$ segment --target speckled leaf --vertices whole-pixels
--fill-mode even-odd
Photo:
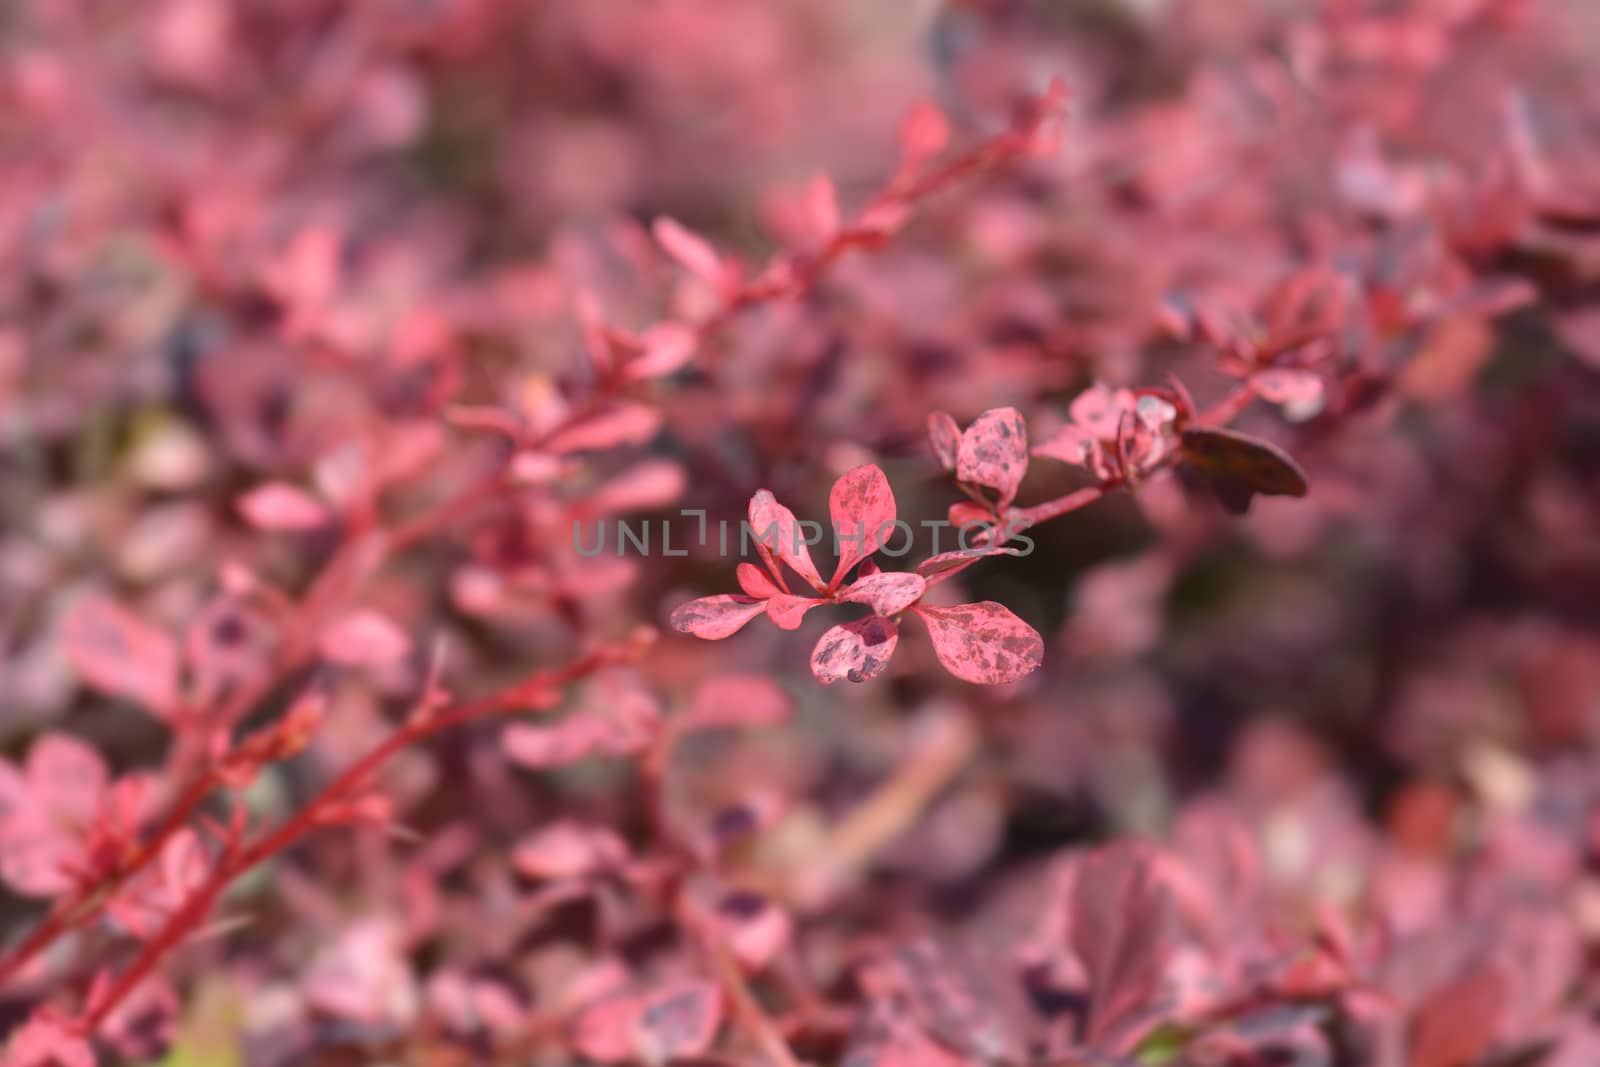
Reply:
[[[829,504],[834,536],[839,546],[840,558],[831,583],[835,588],[858,562],[877,551],[883,540],[891,534],[897,514],[894,496],[886,477],[877,466],[868,464],[852,469],[836,480],[830,492]]]
[[[839,600],[869,605],[879,616],[891,617],[901,613],[921,598],[927,587],[927,581],[919,574],[904,572],[874,574],[859,579],[839,594]]]
[[[1007,407],[986,411],[966,430],[961,439],[957,457],[956,472],[959,480],[995,489],[999,494],[999,507],[1007,506],[1014,497],[1028,467],[1028,446],[1026,426],[1022,416],[1016,409]]]
[[[1037,632],[999,603],[986,601],[949,607],[923,606],[915,609],[928,626],[936,655],[945,668],[957,677],[978,684],[1000,684],[1013,681],[1036,670],[1043,661],[1043,640]]]
[[[750,500],[748,515],[751,532],[763,557],[780,559],[815,588],[822,589],[824,584],[811,558],[801,530],[793,512],[778,502],[770,491],[764,489],[757,492]]]
[[[811,668],[815,677],[825,685],[843,679],[858,683],[875,677],[885,669],[897,645],[898,629],[892,621],[876,615],[834,627],[823,634],[814,649],[811,659]]]
[[[677,631],[709,640],[718,640],[731,636],[757,615],[766,610],[766,602],[756,598],[731,595],[717,595],[690,601],[677,607],[670,616],[670,625]]]

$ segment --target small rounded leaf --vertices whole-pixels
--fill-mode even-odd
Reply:
[[[347,666],[380,667],[391,665],[403,659],[410,651],[410,639],[395,623],[377,612],[366,610],[351,613],[340,618],[323,631],[318,642],[321,653],[329,661]]]
[[[810,663],[813,674],[824,685],[843,679],[858,683],[875,677],[884,671],[898,643],[898,628],[891,620],[875,615],[863,619],[833,627],[822,635],[814,649]]]
[[[833,577],[835,587],[859,561],[877,552],[885,537],[892,533],[897,515],[896,504],[891,488],[882,470],[875,465],[868,464],[852,469],[836,480],[830,492],[829,504],[834,536],[839,544],[840,558]]]
[[[718,595],[694,600],[676,607],[670,617],[670,625],[677,631],[709,640],[719,640],[731,636],[757,615],[766,610],[766,602],[757,598],[729,595]]]
[[[928,626],[937,659],[956,677],[978,684],[1000,684],[1014,681],[1036,670],[1042,664],[1043,640],[1037,632],[999,603],[987,601],[950,607],[918,607],[917,612]]]
[[[934,411],[928,415],[928,430],[931,449],[942,467],[948,472],[956,468],[961,439],[961,432],[954,418],[944,411]]]
[[[298,487],[282,482],[270,482],[259,486],[240,497],[237,504],[240,514],[257,529],[273,531],[302,531],[315,529],[327,523],[330,517],[328,509],[312,494]]]
[[[919,574],[903,572],[884,572],[862,577],[838,595],[840,600],[868,605],[877,615],[890,617],[900,614],[920,599],[927,587],[927,581]]]
[[[70,610],[64,622],[63,641],[68,661],[88,685],[109,695],[134,701],[158,716],[172,710],[178,701],[180,657],[176,640],[163,631],[107,597],[95,595],[82,598]]]
[[[998,505],[1003,508],[1013,500],[1028,467],[1028,443],[1026,426],[1022,416],[1016,409],[1008,407],[985,411],[963,434],[957,456],[956,473],[959,480],[995,489],[999,495]]]

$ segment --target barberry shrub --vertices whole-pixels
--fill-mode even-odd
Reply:
[[[19,0],[0,23],[0,591],[0,1061],[7,1066],[555,1063],[1047,1067],[1065,1064],[1350,1067],[1586,1067],[1597,1062],[1600,601],[1600,14],[1588,0],[948,0],[916,5],[673,1]]]

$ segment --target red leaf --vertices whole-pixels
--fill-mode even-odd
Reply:
[[[672,984],[650,994],[611,997],[582,1011],[575,1020],[571,1037],[574,1048],[584,1057],[604,1064],[641,1060],[650,1064],[701,1054],[711,1045],[721,1024],[722,1008],[720,989],[713,983],[702,980],[689,980]]]
[[[1468,1067],[1479,1062],[1494,1043],[1510,992],[1506,979],[1496,967],[1485,967],[1458,978],[1429,995],[1415,1014],[1410,1035],[1409,1067]]]
[[[19,895],[43,898],[55,897],[70,891],[74,884],[68,868],[82,859],[83,850],[80,842],[64,830],[50,814],[35,807],[28,807],[0,818],[0,879]]]
[[[318,528],[329,521],[329,513],[325,506],[307,491],[287,483],[274,482],[261,485],[240,497],[237,503],[238,510],[247,521],[258,529],[280,531],[300,531]]]
[[[646,443],[656,435],[661,423],[661,415],[658,409],[644,404],[630,403],[618,405],[608,410],[581,420],[574,425],[554,435],[545,445],[545,451],[557,455],[580,451],[599,451],[626,445]]]
[[[408,656],[411,645],[409,637],[392,621],[375,611],[365,610],[351,613],[339,619],[322,631],[318,643],[322,655],[331,662],[347,666],[382,667],[396,663]]]
[[[784,630],[794,630],[799,628],[807,611],[823,603],[819,599],[780,593],[770,597],[766,602],[767,614],[774,623]]]
[[[206,879],[209,861],[198,835],[193,829],[184,826],[162,845],[158,864],[145,868],[119,890],[107,904],[107,913],[131,934],[142,940],[148,940],[189,898]]]
[[[669,620],[671,626],[677,631],[709,640],[721,640],[734,634],[753,618],[766,610],[766,601],[748,597],[729,595],[717,595],[690,601],[674,609]]]
[[[673,460],[653,459],[643,461],[624,471],[591,493],[583,502],[583,510],[592,514],[608,514],[653,509],[671,504],[680,497],[687,483],[687,477],[682,466]]]
[[[1056,433],[1033,447],[1033,455],[1053,459],[1072,464],[1082,464],[1090,457],[1096,441],[1096,437],[1080,426],[1070,424],[1060,428]]]
[[[52,732],[44,735],[34,742],[26,758],[25,775],[31,801],[58,821],[64,820],[79,828],[86,828],[99,814],[110,779],[109,771],[103,758],[87,744],[68,735]]]
[[[897,572],[873,574],[859,579],[841,593],[838,598],[842,601],[865,604],[871,607],[877,615],[891,617],[900,614],[920,599],[926,590],[927,584],[923,577],[914,573]]]
[[[775,682],[761,675],[722,675],[706,679],[697,687],[691,706],[674,721],[679,730],[692,730],[743,727],[767,727],[779,725],[788,719],[792,708],[789,698]]]
[[[95,1067],[96,1059],[92,1046],[75,1025],[52,1014],[47,1007],[38,1011],[11,1035],[5,1061],[11,1067]]]
[[[681,265],[711,284],[720,285],[724,277],[724,271],[722,259],[708,241],[668,216],[660,216],[652,224],[652,233],[665,251]]]
[[[0,758],[0,819],[30,803],[29,790],[23,775],[13,764]]]
[[[834,535],[840,547],[840,558],[831,583],[835,588],[859,561],[877,551],[886,537],[892,534],[897,513],[895,500],[890,485],[880,468],[869,464],[852,469],[836,480],[830,492],[829,505]]]
[[[696,1055],[705,1051],[714,1040],[721,1023],[722,1005],[720,989],[716,984],[701,979],[676,984],[648,997],[636,1028],[639,1046],[648,1062],[658,1062]]]
[[[741,588],[747,595],[760,599],[765,599],[785,592],[766,571],[749,563],[740,563],[736,569],[737,580]]]
[[[982,553],[957,550],[940,554],[926,559],[917,565],[916,572],[924,578],[927,585],[935,585],[952,577],[971,566],[983,557]]]
[[[77,601],[64,621],[63,643],[68,660],[87,684],[109,695],[134,701],[160,717],[175,709],[178,702],[180,660],[177,642],[169,635],[108,598],[94,594]]]
[[[521,723],[508,726],[502,737],[502,746],[509,757],[521,765],[538,769],[563,766],[591,758],[614,758],[634,754],[646,748],[653,733],[641,723],[630,718],[592,714],[572,716],[554,726],[537,726]]]
[[[902,125],[899,135],[901,159],[900,167],[908,171],[917,169],[942,151],[948,142],[950,134],[950,123],[941,110],[933,103],[925,101],[915,107]]]
[[[915,609],[928,626],[935,652],[940,662],[956,677],[978,684],[1000,684],[1013,681],[1037,669],[1042,662],[1043,640],[1037,632],[999,603],[987,601],[944,608],[924,605]]]
[[[792,937],[792,923],[787,912],[775,903],[755,893],[736,890],[723,896],[703,920],[713,935],[726,946],[740,966],[752,972],[765,968],[788,946]]]
[[[698,335],[690,328],[677,322],[665,322],[652,327],[642,335],[643,351],[625,366],[622,376],[626,381],[638,381],[665,376],[679,370],[692,359],[699,342]]]
[[[820,242],[831,240],[838,231],[840,224],[840,213],[835,185],[827,175],[818,175],[807,185],[804,200],[807,222],[814,238]]]
[[[825,586],[811,558],[798,523],[792,511],[778,502],[770,491],[763,489],[752,496],[748,511],[749,523],[759,551],[767,559],[775,557],[787,564],[813,587],[821,591]]]
[[[1122,1053],[1134,1047],[1154,1020],[1150,1017],[1176,946],[1173,896],[1161,873],[1159,857],[1151,846],[1142,842],[1122,841],[1100,848],[1082,859],[1075,869],[1069,906],[1071,945],[1087,973],[1089,989],[1088,1041]]]
[[[898,629],[891,620],[874,615],[863,619],[833,627],[822,635],[814,649],[810,664],[813,675],[825,685],[843,679],[858,683],[875,677],[885,670],[898,642]]]
[[[512,859],[519,872],[529,878],[543,880],[583,877],[600,872],[620,868],[628,859],[628,850],[623,840],[611,830],[599,827],[590,827],[571,820],[563,820],[544,827],[517,845]]]
[[[999,494],[998,506],[1004,508],[1010,504],[1026,472],[1028,464],[1028,443],[1026,425],[1017,409],[1007,407],[984,412],[963,434],[957,456],[956,473],[959,480],[995,489]]]
[[[1069,415],[1073,423],[1092,438],[1103,441],[1110,441],[1116,438],[1123,418],[1134,411],[1134,398],[1128,390],[1112,390],[1102,383],[1097,383],[1079,394],[1069,405]]]
[[[961,432],[958,425],[952,416],[942,411],[933,411],[928,416],[928,430],[931,449],[945,471],[952,471],[956,468],[961,440]]]

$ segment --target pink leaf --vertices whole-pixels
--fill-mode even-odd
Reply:
[[[952,471],[956,469],[961,441],[961,431],[954,418],[947,413],[940,411],[934,411],[927,417],[930,445],[935,456],[945,471]]]
[[[63,640],[66,654],[74,669],[91,686],[111,696],[132,700],[158,716],[172,711],[178,703],[180,660],[177,643],[172,637],[107,597],[92,595],[77,601],[64,620]]]
[[[648,747],[659,726],[659,711],[650,698],[629,700],[626,694],[612,691],[600,706],[591,706],[551,727],[517,723],[506,728],[501,742],[508,756],[524,766],[539,768],[562,766],[590,758],[615,758],[634,755]]]
[[[1042,662],[1043,640],[1037,632],[999,603],[986,601],[949,607],[919,606],[916,611],[928,626],[936,655],[945,668],[958,678],[978,684],[1001,684],[1014,681],[1036,670]]]
[[[661,423],[661,415],[658,409],[641,403],[625,403],[581,420],[572,426],[553,435],[544,447],[551,454],[558,455],[581,451],[595,451],[646,443],[656,435]]]
[[[713,983],[698,979],[675,983],[650,993],[611,997],[582,1011],[574,1021],[571,1039],[573,1046],[585,1058],[602,1063],[634,1062],[659,1063],[700,1054],[710,1046],[721,1024],[722,1008],[720,989]]]
[[[833,627],[822,635],[814,649],[810,662],[812,673],[824,685],[844,679],[854,682],[861,682],[877,676],[885,670],[898,642],[898,630],[893,621],[874,615],[863,619]]]
[[[926,585],[931,586],[947,580],[971,566],[983,557],[983,553],[958,550],[930,557],[917,565],[916,572],[925,579]]]
[[[396,624],[378,612],[363,609],[344,616],[323,630],[318,641],[320,652],[329,661],[347,666],[382,667],[397,663],[409,654],[411,645],[409,638]]]
[[[748,511],[749,525],[757,543],[757,549],[766,559],[777,558],[787,564],[815,589],[822,590],[825,586],[812,560],[800,527],[792,511],[778,502],[770,491],[762,489],[751,498]]]
[[[765,601],[754,598],[730,595],[717,595],[690,601],[675,608],[670,617],[670,625],[677,631],[709,640],[721,640],[734,634],[753,618],[766,610]]]
[[[767,614],[774,623],[784,630],[794,630],[799,628],[807,611],[823,603],[820,599],[778,593],[766,601]]]
[[[116,893],[106,907],[108,914],[135,937],[146,941],[186,902],[194,891],[205,882],[208,870],[208,858],[197,833],[192,828],[184,827],[175,833],[162,847],[158,864],[144,869]]]
[[[1090,457],[1096,438],[1078,425],[1068,425],[1063,427],[1049,438],[1033,447],[1033,455],[1053,459],[1072,464],[1082,464]]]
[[[706,919],[707,925],[720,942],[726,945],[737,962],[747,970],[758,971],[766,967],[791,942],[792,924],[788,914],[783,908],[761,896],[751,892],[735,891],[724,896],[710,912]]]
[[[817,175],[807,186],[804,199],[804,205],[808,223],[814,237],[821,242],[829,241],[838,232],[840,224],[840,214],[836,190],[833,182],[827,175]]]
[[[949,121],[940,109],[933,103],[925,101],[915,107],[902,125],[899,136],[902,169],[908,171],[917,169],[944,150],[950,135]]]
[[[49,1009],[40,1009],[11,1035],[5,1058],[6,1067],[95,1067],[96,1058],[90,1042],[68,1021],[49,1013]]]
[[[626,365],[622,377],[628,381],[638,381],[665,376],[679,370],[693,358],[699,342],[698,335],[690,328],[680,323],[666,322],[652,327],[642,336],[644,350]]]
[[[83,742],[65,734],[51,732],[44,735],[34,742],[26,758],[25,775],[32,802],[59,820],[63,820],[84,829],[97,817],[103,804],[110,777],[105,761],[96,751]]]
[[[927,587],[925,579],[917,573],[880,573],[860,578],[840,594],[838,599],[848,602],[866,604],[878,615],[888,617],[898,615],[920,599]]]
[[[1173,896],[1160,871],[1160,858],[1151,846],[1140,842],[1122,841],[1100,848],[1083,859],[1075,869],[1069,906],[1071,943],[1089,978],[1088,1041],[1107,1044],[1113,1051],[1127,1051],[1140,1039],[1153,1021],[1148,1015],[1160,991],[1176,947]]]
[[[79,841],[64,830],[50,814],[35,807],[29,807],[0,818],[0,878],[16,893],[29,897],[50,898],[69,892],[74,886],[70,868],[82,860],[83,850]]]
[[[761,675],[722,675],[706,679],[697,687],[691,706],[674,721],[679,730],[692,730],[743,727],[769,727],[779,725],[788,719],[792,708],[789,698],[775,682]]]
[[[1078,395],[1069,406],[1069,415],[1073,423],[1091,438],[1103,441],[1113,440],[1117,435],[1122,418],[1133,410],[1134,404],[1131,394],[1124,390],[1113,391],[1103,384],[1097,383]]]
[[[415,995],[415,978],[402,947],[402,935],[397,923],[385,918],[369,917],[343,930],[334,939],[323,939],[320,949],[302,974],[300,988],[307,1001],[319,1011],[338,1018],[368,1025],[403,1025],[412,1013]]]
[[[984,412],[963,434],[958,453],[956,470],[959,480],[995,489],[999,494],[998,506],[1004,508],[1010,504],[1027,470],[1028,460],[1027,430],[1022,416],[1016,409],[1007,407]]]
[[[860,560],[876,552],[886,537],[892,534],[897,512],[891,487],[880,468],[870,464],[851,469],[834,482],[830,492],[829,504],[834,536],[840,545],[840,558],[831,583],[835,588]]]
[[[22,808],[31,802],[29,791],[25,778],[15,765],[0,758],[0,818]]]
[[[1506,978],[1498,968],[1489,966],[1462,975],[1431,993],[1416,1012],[1411,1029],[1409,1064],[1413,1067],[1461,1067],[1479,1062],[1494,1043],[1509,999],[1510,989]]]
[[[329,521],[328,509],[315,497],[299,487],[280,482],[271,482],[259,486],[240,497],[237,506],[244,518],[258,529],[280,531],[300,531],[318,528]]]
[[[737,580],[742,590],[751,597],[763,599],[785,592],[766,571],[749,563],[740,563],[736,569]]]
[[[619,836],[609,829],[587,826],[571,820],[563,820],[545,827],[522,841],[514,850],[513,861],[519,872],[528,878],[546,880],[585,877],[596,873],[621,867],[628,858],[627,846]]]
[[[575,303],[585,349],[596,369],[602,372],[609,371],[613,363],[612,347],[598,297],[594,292],[585,288],[576,293]]]
[[[611,514],[657,508],[671,504],[681,496],[687,484],[687,477],[682,466],[673,460],[650,459],[629,468],[592,492],[583,502],[584,511],[595,514]]]
[[[656,219],[652,226],[652,233],[665,251],[681,265],[712,285],[720,285],[724,279],[724,266],[721,258],[708,241],[668,216],[661,216]]]

